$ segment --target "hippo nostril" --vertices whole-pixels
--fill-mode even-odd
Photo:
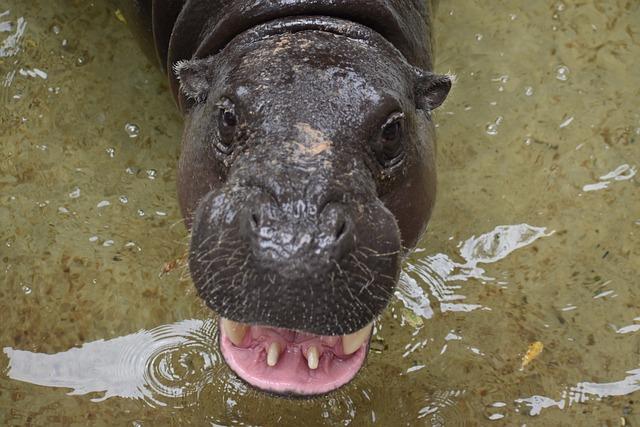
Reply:
[[[334,245],[340,246],[345,243],[352,230],[352,223],[349,214],[342,205],[334,202],[325,204],[321,210],[321,217],[320,221],[321,225],[325,231],[325,236],[329,237]]]
[[[344,219],[340,219],[336,229],[335,240],[338,241],[343,236],[345,232],[347,227],[346,222]]]
[[[342,213],[338,215],[334,222],[335,226],[334,231],[333,242],[331,242],[331,257],[336,260],[342,259],[353,247],[355,237],[354,232],[354,228],[352,220],[347,213],[342,212]]]
[[[260,224],[260,220],[259,216],[255,213],[252,213],[251,216],[251,224],[255,229],[259,228]]]

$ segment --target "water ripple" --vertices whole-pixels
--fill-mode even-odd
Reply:
[[[609,186],[612,182],[621,181],[627,181],[632,179],[636,175],[637,171],[636,167],[628,164],[622,164],[612,171],[600,177],[600,181],[596,183],[584,185],[582,189],[585,192],[595,191],[609,188]]]
[[[43,386],[70,388],[69,395],[100,394],[90,400],[97,402],[113,397],[119,397],[145,400],[150,406],[167,406],[179,408],[196,404],[200,390],[211,381],[212,367],[220,360],[215,344],[215,325],[213,321],[187,320],[179,322],[109,340],[99,340],[55,354],[38,353],[6,347],[2,349],[9,359],[7,376],[15,380]]]
[[[627,372],[628,376],[619,381],[605,383],[585,382],[581,382],[565,390],[562,394],[561,399],[557,400],[544,396],[536,395],[529,397],[515,400],[515,404],[527,406],[529,410],[529,415],[533,416],[540,415],[543,410],[549,408],[556,407],[560,409],[564,409],[577,403],[581,404],[593,399],[600,400],[607,397],[624,396],[640,391],[640,369],[635,369]]]
[[[457,390],[440,390],[436,391],[427,397],[425,406],[418,411],[417,419],[425,419],[431,426],[458,425],[463,425],[472,424],[472,422],[465,419],[460,403],[466,392],[465,390]],[[442,412],[446,410],[446,417]]]
[[[27,25],[24,17],[18,17],[16,21],[0,21],[0,33],[10,33],[2,40],[0,40],[0,58],[8,58],[16,56],[21,51],[21,45]],[[4,74],[0,76],[0,103],[6,103],[8,98],[8,91],[15,79],[17,71],[16,67],[20,62],[17,60],[11,60],[13,69],[8,69]],[[0,19],[10,15],[9,11],[0,12]]]
[[[494,278],[488,276],[480,264],[490,264],[500,261],[516,250],[531,244],[538,239],[552,235],[554,231],[548,232],[545,227],[537,227],[526,224],[509,225],[498,226],[491,231],[477,237],[473,236],[460,244],[460,256],[466,261],[461,263],[455,261],[447,255],[441,253],[425,257],[413,263],[407,263],[405,270],[401,276],[397,295],[404,305],[416,315],[429,318],[433,315],[433,311],[429,303],[429,299],[420,283],[427,284],[431,294],[440,302],[441,312],[450,311],[467,312],[482,308],[480,304],[471,304],[462,302],[467,298],[459,292],[461,285],[454,283],[471,279],[493,282]]]
[[[10,21],[5,21],[0,23],[4,32],[9,32],[14,29],[13,33],[6,37],[0,44],[0,58],[14,56],[21,50],[21,44],[27,25],[24,17],[19,17],[16,21],[14,26]],[[9,15],[9,12],[4,12],[0,17]]]

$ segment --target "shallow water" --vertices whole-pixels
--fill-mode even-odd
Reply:
[[[4,0],[0,6],[0,209],[0,425],[85,425],[89,423],[127,425],[298,425],[640,425],[640,191],[637,170],[640,165],[640,3],[633,1],[543,1],[443,0],[436,18],[438,70],[457,73],[459,83],[437,116],[439,131],[439,199],[427,236],[406,263],[397,297],[378,326],[366,368],[352,384],[329,396],[312,400],[282,400],[251,390],[234,377],[225,366],[215,345],[216,321],[195,294],[181,261],[188,241],[175,198],[175,171],[181,123],[162,77],[141,52],[115,11],[101,2]]]

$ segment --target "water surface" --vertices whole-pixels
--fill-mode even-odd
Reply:
[[[365,371],[350,385],[329,396],[312,400],[280,400],[245,387],[225,366],[215,344],[215,317],[200,302],[180,261],[189,243],[175,198],[175,170],[182,124],[160,73],[141,52],[115,9],[102,2],[3,0],[0,11],[0,425],[203,425],[541,425],[640,425],[640,192],[637,170],[640,166],[640,3],[632,1],[540,1],[442,0],[436,19],[437,71],[455,73],[459,81],[436,118],[439,130],[439,197],[427,236],[406,263],[397,297],[378,325]],[[540,354],[526,350],[544,347]]]

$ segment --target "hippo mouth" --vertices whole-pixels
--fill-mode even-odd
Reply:
[[[291,330],[238,323],[222,318],[220,322],[220,349],[229,367],[242,379],[254,387],[280,395],[311,396],[328,393],[350,382],[356,375],[365,361],[372,330],[372,323],[351,334],[340,336],[322,336]]]

